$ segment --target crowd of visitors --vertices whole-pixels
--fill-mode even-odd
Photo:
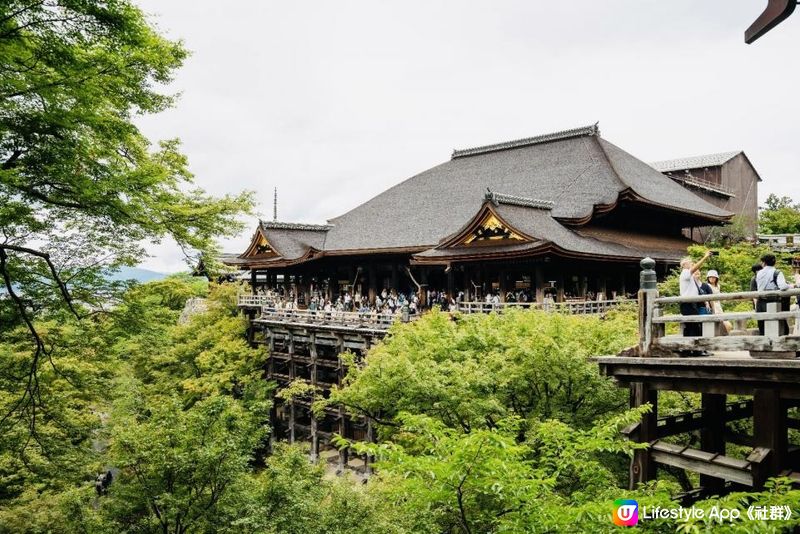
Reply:
[[[709,251],[696,263],[690,258],[685,258],[681,263],[680,296],[694,296],[718,294],[721,290],[719,272],[714,269],[708,270],[704,281],[701,275],[701,267],[714,253]],[[800,286],[800,271],[794,273],[794,284],[790,284],[781,270],[776,268],[776,258],[772,253],[762,256],[760,262],[752,266],[753,276],[750,283],[750,292],[782,291]],[[682,315],[724,314],[722,303],[717,300],[713,301],[694,303],[681,303],[680,310]],[[759,297],[752,300],[756,312],[766,312],[768,302],[779,302],[781,311],[789,311],[792,307],[791,297]],[[683,323],[683,335],[691,337],[701,336],[702,323]],[[788,335],[790,331],[789,320],[780,320],[779,335]],[[730,322],[724,321],[721,324],[721,336],[730,333],[733,327]],[[706,355],[706,351],[685,351],[688,356]],[[764,336],[764,321],[758,321],[759,334]],[[796,324],[793,329],[800,330],[800,324]]]
[[[425,290],[425,302],[421,302],[418,294],[412,291],[404,292],[393,289],[384,289],[375,296],[374,302],[370,302],[368,295],[346,291],[332,298],[327,298],[326,292],[315,290],[305,294],[297,294],[292,288],[288,292],[283,288],[271,289],[260,287],[256,294],[266,296],[267,306],[277,309],[306,309],[310,311],[343,312],[356,312],[364,314],[392,314],[401,313],[405,307],[411,315],[437,306],[443,311],[457,311],[460,305],[476,298],[461,291],[451,296],[445,290],[433,289]],[[498,290],[489,291],[480,301],[489,307],[498,307],[502,304],[508,304],[525,306],[536,304],[536,297],[530,290],[520,290],[507,291],[503,296]],[[582,298],[575,297],[565,292],[563,297],[568,301],[598,301],[607,299],[606,293],[595,293],[590,291]],[[543,306],[546,309],[558,301],[556,288],[546,288],[544,292]],[[612,299],[628,297],[612,291]]]

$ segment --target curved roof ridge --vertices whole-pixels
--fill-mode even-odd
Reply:
[[[487,145],[463,149],[454,149],[452,154],[451,159],[522,147],[544,143],[553,141],[586,136],[600,136],[599,121],[592,125],[554,132],[531,137]]]
[[[273,221],[260,221],[261,227],[265,229],[290,230],[315,231],[327,231],[333,226],[329,224],[321,225],[315,224],[297,223]]]
[[[496,205],[499,204],[506,204],[548,210],[552,210],[555,205],[553,201],[539,199],[501,193],[492,191],[487,189],[485,199],[490,201]]]

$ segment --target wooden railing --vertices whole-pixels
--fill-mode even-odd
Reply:
[[[368,312],[362,313],[354,312],[312,310],[282,309],[265,306],[262,309],[260,319],[266,320],[314,325],[323,325],[340,326],[356,328],[388,329],[394,322],[402,320],[409,321],[409,316],[401,313],[391,314]]]
[[[800,295],[800,289],[777,291],[743,292],[681,297],[659,297],[655,282],[654,261],[647,258],[642,261],[642,288],[639,293],[639,320],[640,340],[637,352],[643,356],[671,355],[672,351],[749,351],[752,357],[772,358],[777,357],[793,357],[800,349],[800,310],[781,310],[781,301]],[[664,305],[743,301],[752,302],[756,299],[768,300],[765,312],[751,311],[701,315],[662,314]],[[763,334],[751,334],[744,328],[729,335],[723,323],[728,322],[743,325],[754,321],[763,324]],[[700,336],[685,336],[685,329],[688,324],[701,324]],[[679,335],[666,335],[666,324],[677,323],[681,325]],[[781,322],[788,324],[788,334],[781,332]]]
[[[273,305],[272,298],[266,295],[238,294],[238,307],[257,307],[268,306]]]
[[[534,309],[553,312],[572,314],[594,314],[605,313],[610,309],[619,305],[634,302],[627,299],[619,299],[615,300],[587,301],[571,301],[555,303],[517,302],[510,302],[494,304],[483,302],[461,302],[457,304],[457,310],[462,313],[480,313],[501,312],[508,309]],[[276,309],[272,298],[264,295],[239,294],[238,299],[238,307],[263,308]],[[329,312],[302,310],[282,310],[280,311],[303,312],[308,311],[316,316],[322,313],[337,314],[347,314],[352,313],[353,316],[376,315],[375,314],[361,314],[357,312]],[[381,316],[391,316],[391,314],[377,314]]]
[[[599,314],[604,313],[619,305],[634,302],[626,299],[619,299],[617,300],[585,301],[572,301],[553,303],[545,303],[531,302],[497,303],[497,304],[482,302],[461,302],[456,305],[459,312],[466,313],[483,313],[500,312],[510,309],[532,309],[558,313],[573,314]]]
[[[758,239],[759,243],[766,245],[776,251],[789,252],[800,250],[800,234],[759,234]]]

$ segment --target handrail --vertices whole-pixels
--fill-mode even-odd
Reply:
[[[256,307],[273,304],[271,297],[264,295],[238,294],[238,306],[244,307],[245,306],[252,306]]]
[[[655,261],[646,257],[641,263],[641,288],[639,292],[639,321],[640,339],[636,352],[641,356],[656,356],[666,352],[715,350],[724,351],[749,351],[752,357],[793,357],[800,352],[800,310],[781,310],[782,302],[800,294],[800,288],[783,290],[737,292],[690,296],[659,297],[656,280]],[[685,314],[662,315],[661,305],[751,300],[760,299],[766,305],[758,310],[712,314]],[[681,335],[666,335],[665,326],[671,323],[681,323]],[[754,335],[745,330],[748,321],[757,321],[759,325],[759,335]],[[737,331],[728,331],[730,327],[724,327],[725,322],[738,323]],[[795,321],[794,334],[789,331],[787,320]]]
[[[532,309],[553,312],[557,312],[575,314],[586,314],[603,313],[616,306],[634,301],[628,299],[619,299],[615,300],[558,302],[547,303],[531,302],[520,302],[488,303],[480,301],[468,302],[459,302],[457,305],[457,310],[463,313],[482,313],[501,312],[507,309]]]
[[[788,298],[794,296],[800,295],[800,288],[795,289],[760,291],[753,291],[730,293],[718,293],[705,295],[691,296],[681,296],[659,297],[654,299],[655,304],[687,303],[696,303],[718,301],[743,300],[762,298]]]
[[[294,321],[309,324],[318,324],[337,325],[355,327],[376,327],[385,330],[395,322],[404,318],[403,314],[392,314],[369,312],[352,312],[338,311],[285,309],[263,306],[260,319],[271,319],[289,322]]]

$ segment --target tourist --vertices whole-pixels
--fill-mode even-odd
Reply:
[[[761,259],[762,268],[756,275],[756,279],[757,291],[762,292],[766,291],[787,290],[795,286],[786,282],[783,272],[775,268],[776,258],[773,254],[765,254]],[[779,311],[788,311],[790,307],[790,298],[773,297],[759,297],[756,303],[756,312],[766,312],[768,302],[780,302]],[[779,335],[788,335],[789,331],[787,320],[780,320]],[[760,335],[764,335],[764,321],[758,321],[759,331]]]
[[[707,251],[701,259],[696,263],[690,258],[685,258],[680,262],[681,271],[679,279],[680,289],[680,297],[686,297],[697,296],[701,294],[701,285],[694,279],[695,275],[712,254],[711,251]],[[692,316],[701,314],[701,306],[697,303],[680,303],[680,309],[681,315]],[[683,335],[689,337],[697,337],[701,335],[701,323],[683,323]]]
[[[750,282],[750,291],[754,292],[758,291],[757,280],[757,275],[759,271],[763,269],[761,263],[755,263],[751,268],[753,275]],[[757,300],[755,297],[753,300],[753,304],[754,310],[757,306]]]
[[[721,294],[721,286],[718,271],[712,269],[707,272],[706,278],[708,286],[711,288],[712,294]],[[716,300],[711,302],[711,312],[714,314],[720,314],[724,313],[723,307],[720,301]],[[732,330],[732,324],[728,321],[722,321],[723,329],[723,333],[727,335]]]

